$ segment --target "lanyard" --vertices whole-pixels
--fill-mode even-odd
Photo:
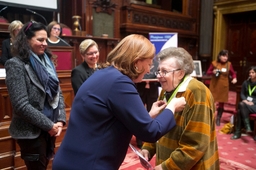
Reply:
[[[187,76],[183,79],[182,83],[179,84],[179,85],[172,94],[167,103],[168,105],[170,102],[176,95],[180,86],[183,84],[188,77]]]
[[[249,92],[249,96],[251,96],[254,91],[256,87],[255,85],[253,88],[252,90],[250,85],[248,85]]]

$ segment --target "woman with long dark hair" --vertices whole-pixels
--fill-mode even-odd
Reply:
[[[21,158],[24,160],[28,170],[46,170],[49,161],[52,157],[54,153],[55,141],[56,136],[59,136],[66,121],[66,114],[64,108],[64,104],[63,97],[61,92],[58,78],[53,64],[50,59],[51,55],[47,50],[47,42],[46,44],[47,35],[46,28],[43,24],[32,21],[30,21],[23,26],[16,38],[16,40],[13,45],[13,58],[9,59],[5,64],[6,72],[6,82],[13,111],[13,115],[9,130],[11,137],[17,140],[21,150]]]

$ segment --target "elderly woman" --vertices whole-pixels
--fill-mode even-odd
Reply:
[[[185,50],[182,48],[170,47],[163,50],[157,55],[159,62],[158,70],[156,73],[158,79],[161,85],[163,90],[160,95],[160,99],[167,101],[168,103],[174,98],[183,96],[187,103],[183,111],[175,112],[176,126],[167,133],[156,143],[145,143],[142,147],[142,153],[146,159],[151,159],[156,153],[156,165],[155,170],[168,170],[179,169],[186,170],[193,169],[197,170],[202,169],[215,170],[219,170],[219,162],[217,142],[214,119],[214,114],[215,110],[214,101],[210,91],[204,84],[190,76],[194,68],[193,61],[191,55]]]
[[[15,21],[12,21],[8,27],[8,31],[10,32],[10,38],[6,39],[2,42],[2,55],[0,61],[0,62],[3,66],[7,60],[11,58],[12,58],[11,49],[11,47],[17,35],[21,29],[23,25],[23,23],[22,22],[18,20],[13,20]]]
[[[99,49],[97,43],[91,39],[86,39],[80,43],[79,50],[80,50],[80,54],[83,60],[83,63],[82,63],[73,69],[71,73],[71,80],[73,89],[75,94],[76,94],[79,88],[83,83],[86,79],[87,79],[93,74],[97,67],[97,63],[99,59]]]
[[[136,136],[144,141],[148,141],[155,142],[172,128],[175,124],[173,117],[173,112],[184,108],[185,101],[183,97],[175,99],[167,105],[166,109],[164,109],[166,105],[163,101],[157,101],[153,106],[149,114],[143,104],[137,91],[134,83],[142,81],[145,74],[149,72],[151,66],[155,51],[153,44],[145,37],[140,35],[133,34],[126,37],[108,54],[106,67],[97,71],[88,79],[83,83],[75,97],[72,107],[68,128],[60,147],[53,161],[53,170],[74,169],[78,170],[91,169],[118,170],[125,157],[132,135]],[[163,110],[160,115],[160,110]]]

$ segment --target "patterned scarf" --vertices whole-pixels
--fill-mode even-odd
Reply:
[[[53,65],[49,58],[45,53],[41,56],[40,57],[35,54],[31,51],[30,62],[38,78],[45,90],[45,92],[47,96],[47,101],[49,102],[45,102],[45,106],[43,112],[44,114],[52,120],[54,119],[53,116],[53,109],[55,109],[58,107],[59,95],[59,82]]]

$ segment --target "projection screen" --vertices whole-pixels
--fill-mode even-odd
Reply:
[[[10,6],[19,7],[23,6],[24,7],[28,7],[37,9],[39,8],[43,8],[47,10],[58,10],[58,0],[0,0],[0,5]]]

